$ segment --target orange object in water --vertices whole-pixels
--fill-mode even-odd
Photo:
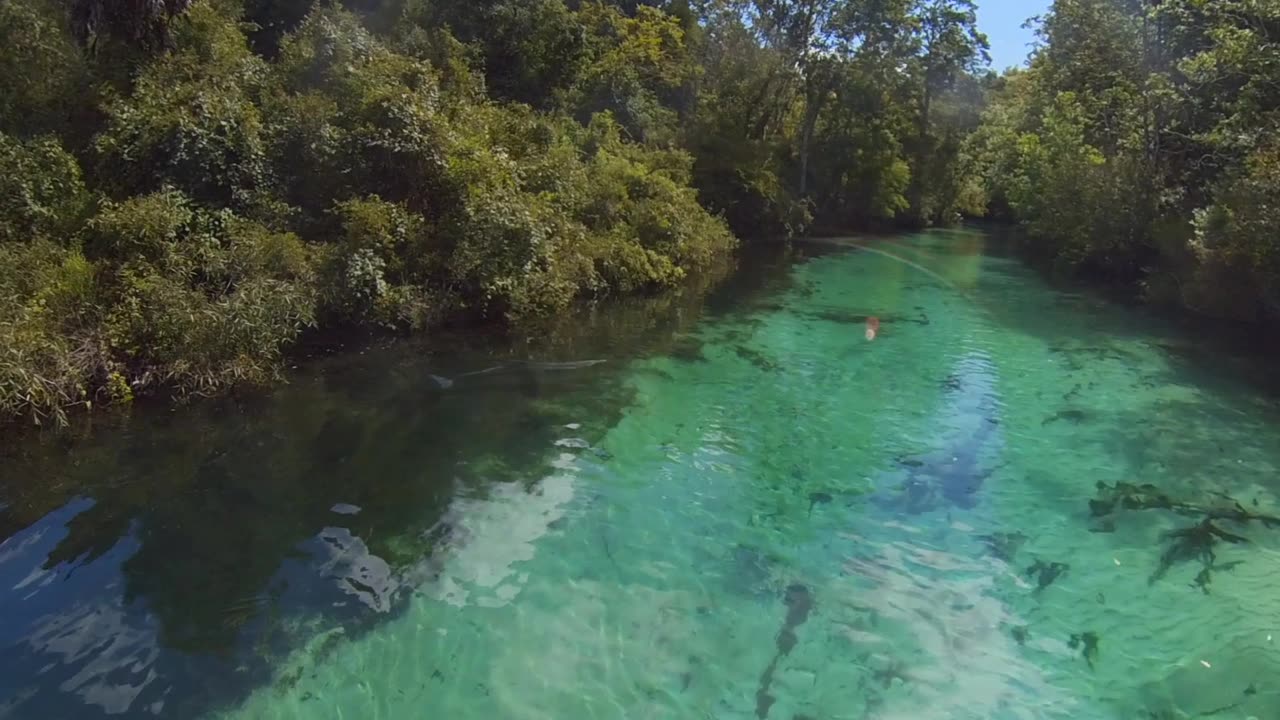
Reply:
[[[866,327],[865,336],[868,341],[872,341],[877,337],[880,326],[880,322],[878,318],[874,316],[868,316],[866,319]]]

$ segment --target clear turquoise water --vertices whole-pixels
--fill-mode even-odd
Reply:
[[[915,719],[1280,717],[1279,527],[1280,409],[1261,383],[1270,369],[1133,310],[1048,286],[1017,262],[986,250],[982,233],[967,231],[809,245],[796,256],[749,265],[709,299],[697,294],[576,319],[566,338],[530,355],[541,365],[502,365],[492,347],[427,358],[400,345],[317,363],[268,399],[190,410],[99,432],[71,449],[49,442],[10,452],[0,508],[1,717],[362,718],[632,718]],[[1100,484],[1153,484],[1112,510],[1096,505]],[[1180,546],[1167,534],[1210,517],[1213,544]],[[863,337],[867,315],[881,318],[879,337]]]

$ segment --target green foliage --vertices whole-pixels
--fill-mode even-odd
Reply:
[[[440,308],[424,284],[433,276],[440,262],[423,219],[402,205],[385,202],[376,196],[365,199],[353,199],[336,205],[333,212],[341,227],[341,233],[327,255],[324,271],[326,279],[321,285],[325,294],[323,308],[336,319],[346,323],[365,322],[392,327],[408,326],[418,330],[438,318]]]
[[[1030,234],[1050,247],[1055,260],[1065,267],[1130,278],[1139,275],[1147,249],[1144,240],[1152,214],[1138,189],[1140,181],[1131,157],[1122,156],[1108,157],[1085,141],[1088,121],[1074,93],[1061,93],[1053,107],[1042,116],[1040,133],[1024,133],[1013,138],[1013,161],[1003,167],[1006,199],[1015,214],[1024,218]]]
[[[1254,321],[1280,319],[1277,231],[1280,221],[1272,206],[1280,191],[1275,150],[1280,117],[1280,43],[1274,39],[1280,24],[1280,5],[1249,0],[1169,0],[1152,4],[1110,0],[1056,0],[1041,29],[1043,44],[1028,71],[1010,75],[966,148],[966,159],[982,178],[994,211],[1010,213],[1025,225],[1036,248],[1065,267],[1093,275],[1140,282],[1152,299],[1180,302],[1202,312]]]
[[[593,155],[587,169],[584,199],[578,210],[579,217],[591,230],[613,239],[620,233],[636,238],[639,244],[612,242],[592,257],[605,282],[624,291],[648,286],[673,284],[691,270],[702,270],[710,266],[715,257],[731,249],[734,241],[722,224],[700,211],[695,193],[688,187],[693,161],[683,152],[642,148],[622,141],[619,128],[609,115],[595,117],[590,129]]]
[[[389,201],[404,202],[419,212],[428,209],[443,190],[445,163],[441,146],[447,142],[449,120],[441,115],[441,100],[434,71],[423,62],[391,52],[358,23],[356,16],[340,11],[316,11],[284,42],[276,69],[283,91],[269,101],[271,156],[289,201],[314,219],[328,212],[334,203],[374,191]]]
[[[790,235],[816,222],[832,229],[897,220],[948,221],[968,189],[957,162],[987,90],[971,73],[984,45],[964,0],[633,2],[545,0],[345,0],[341,2],[232,0],[137,2],[10,0],[0,10],[0,228],[0,303],[0,415],[60,416],[70,404],[127,403],[138,393],[167,389],[183,396],[272,379],[288,347],[310,326],[406,331],[429,328],[448,318],[530,324],[581,300],[672,287],[719,265],[736,243],[725,222],[746,233]]]
[[[91,198],[84,184],[78,162],[62,148],[58,140],[48,137],[22,142],[0,133],[0,243],[28,241],[42,236],[65,242],[69,241],[83,223],[90,206]]]
[[[71,407],[91,401],[91,379],[105,366],[104,350],[92,331],[92,321],[96,314],[96,269],[77,252],[42,239],[22,244],[0,244],[0,413],[8,417],[24,415],[39,424],[51,418],[60,422]]]
[[[1275,235],[1280,228],[1280,206],[1276,201],[1280,186],[1280,150],[1273,144],[1259,149],[1250,155],[1236,175],[1224,181],[1215,194],[1216,203],[1196,212],[1193,223],[1194,235],[1190,242],[1199,262],[1187,292],[1193,306],[1210,313],[1256,320],[1280,316],[1280,243]]]
[[[486,2],[467,0],[401,0],[391,4],[400,6],[400,17],[390,25],[391,34],[397,38],[401,46],[424,57],[434,54],[446,40],[435,31],[444,27],[456,38],[474,49],[473,64],[482,71],[489,91],[498,99],[525,103],[543,109],[551,109],[555,103],[556,93],[572,85],[586,63],[586,29],[563,0],[490,0]]]
[[[148,65],[137,80],[131,96],[114,98],[106,104],[107,125],[95,142],[101,165],[98,169],[114,196],[152,192],[169,183],[197,200],[218,206],[249,207],[254,194],[268,183],[263,119],[255,101],[265,82],[266,65],[250,51],[234,21],[223,16],[207,3],[194,6],[177,33],[178,49]]]
[[[614,7],[595,2],[585,4],[578,15],[586,29],[589,61],[577,81],[566,93],[566,105],[581,121],[601,112],[610,112],[630,139],[669,144],[674,138],[678,116],[679,93],[698,76],[698,68],[685,42],[685,32],[678,19],[648,6],[639,6],[634,16],[627,16]]]
[[[207,394],[239,382],[262,382],[274,377],[282,349],[313,319],[313,283],[306,249],[295,235],[275,232],[225,211],[203,211],[174,190],[107,204],[90,224],[86,248],[96,256],[112,259],[111,272],[103,281],[111,302],[102,329],[115,358],[128,370],[134,388],[163,383],[183,393]]]
[[[52,0],[25,0],[25,2],[0,2],[0,132],[22,136],[70,130],[76,114],[81,110],[88,83],[88,71],[71,36],[67,31],[62,13]]]

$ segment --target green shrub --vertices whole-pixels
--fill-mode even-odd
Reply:
[[[102,165],[98,171],[109,180],[113,196],[152,192],[167,184],[177,188],[197,201],[223,207],[251,208],[257,194],[270,187],[262,113],[257,104],[267,78],[267,65],[249,51],[246,40],[234,21],[221,15],[209,4],[196,4],[179,27],[177,50],[145,66],[130,95],[115,97],[106,104],[107,126],[94,143]]]
[[[1275,199],[1280,196],[1280,145],[1268,144],[1255,150],[1238,173],[1224,182],[1215,194],[1215,203],[1196,213],[1191,247],[1199,263],[1186,294],[1192,306],[1209,313],[1253,320],[1280,319],[1280,244],[1276,241],[1280,228],[1280,207]]]
[[[62,6],[53,0],[9,0],[0,4],[0,132],[27,136],[69,131],[87,105],[89,71],[69,31]]]
[[[376,196],[339,203],[332,212],[340,224],[340,232],[326,258],[324,312],[345,324],[363,322],[395,328],[423,328],[442,313],[440,293],[433,289],[433,276],[441,262],[424,219],[401,204],[387,203]]]
[[[285,39],[276,71],[284,93],[270,103],[272,159],[292,204],[302,207],[313,221],[323,216],[337,202],[375,192],[388,201],[406,203],[421,212],[444,200],[442,147],[449,133],[439,113],[440,102],[435,74],[425,63],[390,52],[365,30],[354,15],[334,9],[315,10],[294,33]]]
[[[54,238],[65,243],[79,230],[90,208],[91,199],[82,179],[80,165],[54,138],[43,138],[22,142],[0,132],[0,243],[28,241],[36,237]]]
[[[109,345],[135,387],[167,384],[184,393],[209,393],[238,382],[263,382],[275,374],[282,351],[314,317],[315,281],[309,252],[296,235],[276,232],[224,210],[215,212],[199,209],[177,191],[169,190],[106,205],[90,225],[87,247],[115,267],[105,286],[110,294],[104,329]]]
[[[110,364],[94,327],[99,312],[95,269],[78,251],[41,239],[22,244],[0,244],[0,414],[7,417],[26,415],[39,424],[49,418],[61,422],[70,407],[90,401],[93,382]]]
[[[595,259],[607,283],[621,290],[673,284],[688,272],[707,268],[715,256],[729,252],[736,242],[722,221],[707,214],[697,203],[696,192],[688,186],[692,170],[692,158],[683,152],[650,149],[622,142],[617,127],[607,115],[593,120],[588,147],[595,149],[587,167],[586,186],[578,214],[589,230],[607,237]]]
[[[113,350],[121,355],[137,388],[159,384],[175,388],[181,394],[211,394],[237,384],[266,382],[277,377],[282,349],[296,338],[311,316],[307,293],[295,284],[270,278],[252,278],[239,283],[235,291],[213,298],[151,268],[129,268],[117,278],[120,296],[106,320],[106,333]]]
[[[149,195],[135,197],[119,202],[105,201],[98,214],[89,222],[86,247],[93,257],[121,261],[140,259],[152,262],[168,262],[170,254],[185,231],[195,219],[195,211],[182,193],[170,189]]]
[[[249,51],[234,2],[197,2],[180,18],[164,23],[169,52],[128,52],[127,43],[107,42],[111,66],[98,68],[110,98],[102,105],[102,126],[88,149],[88,187],[76,160],[55,139],[0,134],[0,416],[62,417],[69,405],[129,403],[136,393],[167,389],[179,395],[203,395],[275,377],[285,350],[311,324],[402,330],[427,328],[456,311],[519,323],[558,313],[578,299],[666,286],[710,265],[734,243],[723,223],[698,206],[688,154],[622,140],[672,134],[674,117],[665,100],[693,76],[680,24],[647,8],[632,18],[598,5],[586,9],[594,37],[586,38],[577,13],[550,1],[529,9],[512,2],[492,11],[507,20],[537,16],[541,29],[531,38],[508,33],[498,44],[547,55],[535,66],[489,70],[548,83],[541,109],[490,102],[462,47],[442,30],[393,33],[420,57],[394,52],[349,12],[318,4],[280,44],[271,64]],[[575,112],[586,112],[596,100],[615,102],[622,124],[601,113],[585,128],[566,113],[547,112],[572,85],[581,91]],[[627,74],[619,80],[556,64],[589,51]]]

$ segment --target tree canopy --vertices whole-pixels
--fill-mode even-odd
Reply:
[[[514,322],[558,312],[574,302],[671,286],[725,258],[737,239],[877,225],[950,222],[971,203],[962,161],[993,76],[981,70],[985,49],[970,0],[341,0],[162,0],[11,0],[0,9],[0,254],[0,415],[59,419],[69,408],[125,402],[142,391],[206,394],[275,377],[290,346],[312,329],[423,330],[449,320]],[[1242,178],[1237,202],[1248,203],[1249,187]]]
[[[720,262],[739,239],[947,223],[966,215],[1011,219],[1024,227],[1029,247],[1065,271],[1139,285],[1148,297],[1214,315],[1256,321],[1280,320],[1280,5],[1272,0],[1057,0],[1037,24],[1040,40],[1027,68],[990,73],[973,0],[129,0],[10,0],[0,6],[0,413],[44,421],[74,407],[126,402],[138,392],[206,393],[275,377],[290,346],[310,330],[412,331],[450,321],[515,322],[559,312],[574,302],[671,286]]]
[[[1028,69],[1003,77],[967,150],[994,212],[1014,217],[1025,225],[1034,247],[1065,269],[1140,284],[1149,298],[1221,317],[1273,324],[1280,316],[1280,128],[1280,4],[1272,0],[1057,0],[1040,23],[1040,43]]]

